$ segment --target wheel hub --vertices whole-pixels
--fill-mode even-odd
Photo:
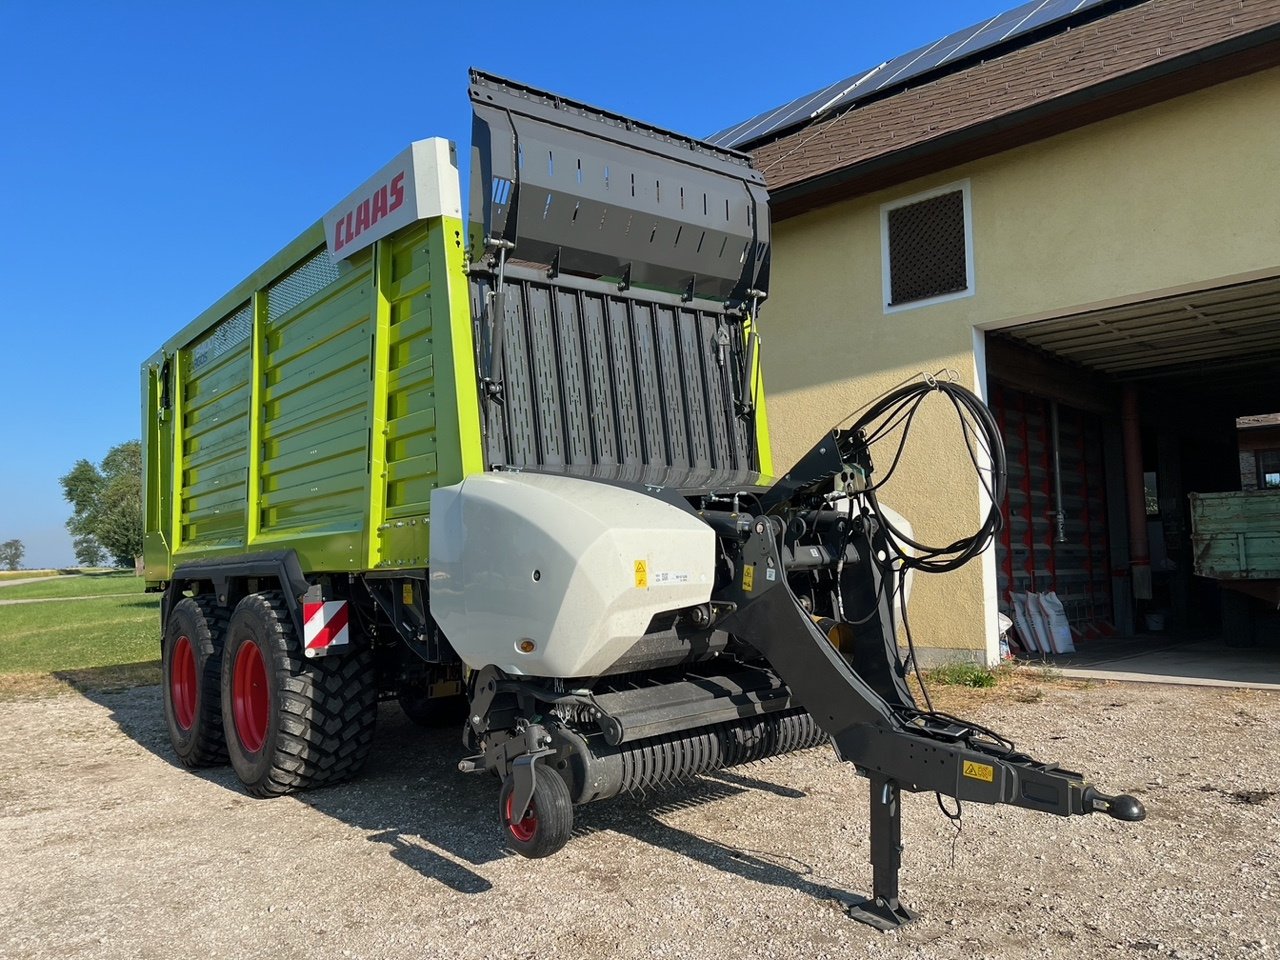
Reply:
[[[184,634],[178,637],[171,654],[169,683],[172,707],[175,721],[181,730],[189,732],[195,721],[197,693],[197,673],[194,649],[189,637]]]
[[[270,703],[267,674],[263,657],[257,643],[247,641],[238,649],[233,670],[232,697],[234,726],[241,743],[247,752],[255,753],[262,749],[267,736]]]
[[[531,802],[522,820],[517,822],[512,820],[513,809],[513,798],[510,794],[506,800],[506,817],[509,831],[515,839],[521,842],[529,842],[533,837],[537,828],[537,821],[536,812]]]

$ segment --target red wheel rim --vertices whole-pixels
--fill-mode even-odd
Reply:
[[[170,674],[169,681],[172,707],[175,721],[182,731],[189,731],[193,725],[196,712],[197,682],[196,661],[193,647],[190,640],[185,634],[176,640],[170,659]]]
[[[264,660],[256,643],[249,641],[241,645],[237,652],[233,671],[232,692],[234,725],[241,743],[246,751],[253,753],[261,749],[266,739],[268,726],[269,706],[267,675]]]
[[[518,822],[512,822],[513,802],[513,794],[509,794],[506,800],[506,817],[509,831],[516,840],[523,842],[528,842],[532,840],[537,828],[537,820],[535,810],[532,801],[523,819]]]

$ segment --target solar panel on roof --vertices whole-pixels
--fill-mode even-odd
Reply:
[[[858,73],[714,134],[706,140],[713,145],[742,149],[753,143],[803,125],[813,119],[816,112],[827,113],[840,109],[883,90],[944,68],[948,65],[1100,5],[1109,0],[1032,0],[1027,3],[895,58],[877,67]]]
[[[833,95],[838,93],[847,85],[847,81],[839,81],[813,93],[803,96],[719,133],[707,141],[721,146],[739,142],[744,142],[768,135],[767,130],[782,129],[807,119],[814,108],[822,104]],[[726,138],[722,143],[716,138]]]
[[[1073,13],[1079,5],[1077,0],[1052,0],[1044,5],[1043,9],[1035,11],[1029,18],[1023,29],[1032,30]]]

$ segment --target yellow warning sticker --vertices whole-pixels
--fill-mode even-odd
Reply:
[[[963,775],[968,778],[985,781],[989,783],[993,782],[994,772],[993,766],[972,761],[965,761],[963,764]]]
[[[754,584],[754,564],[744,566],[743,573],[742,585],[744,592],[752,592]]]
[[[405,605],[412,605],[414,602],[414,595],[412,582],[405,582],[402,587],[402,600]]]
[[[648,580],[647,561],[643,560],[636,560],[634,564],[634,571],[635,587],[643,589],[648,589]]]

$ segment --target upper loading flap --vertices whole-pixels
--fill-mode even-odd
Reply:
[[[744,302],[767,291],[770,240],[767,195],[763,179],[745,156],[473,70],[470,91],[474,112],[470,211],[473,263],[503,245],[514,259],[542,263],[562,271],[605,277],[711,299]]]

